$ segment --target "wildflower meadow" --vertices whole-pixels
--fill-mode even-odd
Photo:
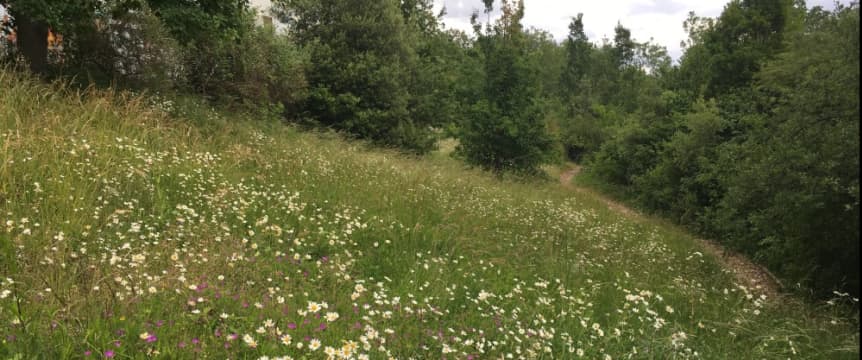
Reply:
[[[838,291],[829,303],[813,303],[788,294],[769,294],[757,285],[738,280],[684,231],[656,220],[635,218],[611,209],[590,193],[573,191],[553,181],[500,179],[441,156],[419,159],[347,141],[326,133],[303,133],[280,124],[221,113],[193,103],[122,93],[73,91],[61,85],[42,85],[4,70],[0,74],[0,226],[0,358],[7,359],[601,359],[851,359],[859,357],[858,300]]]

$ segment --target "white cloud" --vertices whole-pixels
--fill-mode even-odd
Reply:
[[[558,40],[564,39],[568,32],[568,25],[571,18],[579,13],[584,13],[584,23],[587,34],[594,42],[600,43],[602,38],[613,39],[614,27],[619,23],[631,30],[633,37],[639,41],[645,41],[651,38],[658,44],[666,46],[670,54],[677,60],[681,54],[680,42],[688,38],[682,25],[691,10],[701,16],[715,17],[719,16],[728,0],[622,0],[587,1],[567,0],[525,0],[525,16],[523,21],[526,26],[548,31]],[[482,0],[435,0],[436,11],[445,5],[448,13],[444,20],[448,27],[470,31],[469,17],[472,12],[483,8]],[[808,2],[810,6],[817,5],[832,8],[833,0],[814,0]],[[495,6],[500,5],[497,0]]]

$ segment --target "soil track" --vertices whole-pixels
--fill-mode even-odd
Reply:
[[[732,272],[738,282],[764,294],[774,300],[780,293],[781,283],[773,274],[763,267],[754,263],[745,256],[728,249],[713,241],[700,238],[695,238],[701,245],[706,253],[710,254],[719,261],[722,266]],[[643,218],[644,215],[624,205],[606,197],[573,184],[571,180],[581,172],[582,167],[578,165],[574,165],[569,169],[561,174],[559,179],[562,187],[581,193],[586,193],[602,202],[611,209],[631,218]]]

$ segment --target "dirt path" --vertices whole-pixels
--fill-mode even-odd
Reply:
[[[642,215],[626,206],[594,192],[576,186],[572,183],[572,179],[580,173],[583,168],[579,165],[573,164],[571,169],[561,173],[560,178],[561,185],[565,188],[573,190],[582,193],[588,193],[595,198],[600,200],[611,209],[630,217],[638,217]]]
[[[773,274],[763,267],[754,263],[745,256],[728,249],[713,241],[699,238],[695,238],[701,245],[705,252],[713,256],[725,268],[731,271],[739,283],[761,292],[774,300],[780,293],[781,283]],[[559,179],[562,187],[581,193],[586,193],[602,202],[611,209],[631,218],[642,218],[644,215],[606,197],[573,184],[571,180],[581,172],[582,166],[572,164],[572,168],[560,174]]]

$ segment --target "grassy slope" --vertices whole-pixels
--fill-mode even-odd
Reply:
[[[668,358],[859,358],[858,315],[841,316],[842,305],[813,307],[787,299],[761,299],[756,290],[739,287],[712,259],[702,256],[687,235],[657,224],[633,221],[605,208],[597,201],[548,183],[504,183],[440,157],[418,160],[272,124],[231,119],[203,110],[174,109],[172,118],[160,110],[171,105],[108,94],[79,95],[37,85],[6,72],[0,72],[0,208],[0,358],[143,357],[156,354],[171,358],[250,358],[282,356],[324,358],[325,347],[378,358],[501,358],[574,358],[581,350],[586,358]],[[319,339],[321,348],[310,350],[311,339]]]

